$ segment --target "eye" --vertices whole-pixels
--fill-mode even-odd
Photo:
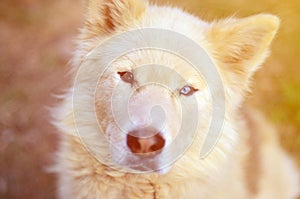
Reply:
[[[132,84],[134,82],[134,78],[133,73],[128,71],[123,71],[125,72],[119,72],[117,73],[121,76],[120,77],[124,82]]]
[[[194,88],[191,86],[187,85],[185,86],[181,89],[180,90],[180,94],[187,96],[193,95],[196,91],[197,91],[199,90]]]

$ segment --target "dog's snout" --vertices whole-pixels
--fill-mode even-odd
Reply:
[[[131,151],[132,152],[138,154],[144,154],[159,151],[165,146],[165,140],[161,135],[161,133],[152,132],[148,130],[143,130],[142,134],[143,133],[145,135],[151,135],[148,137],[139,137],[140,133],[135,133],[138,131],[129,132],[127,136],[127,145]],[[144,132],[147,131],[149,132]]]

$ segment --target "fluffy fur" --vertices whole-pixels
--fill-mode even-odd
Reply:
[[[105,59],[109,59],[110,52],[118,51],[118,46],[110,46],[106,54],[97,53],[97,46],[104,41],[122,32],[142,28],[152,27],[171,30],[180,33],[193,40],[206,50],[216,64],[224,85],[226,101],[226,112],[221,136],[214,148],[205,159],[199,159],[200,150],[199,146],[203,141],[211,116],[211,97],[204,79],[177,57],[166,52],[146,50],[132,53],[127,56],[113,62],[111,67],[101,77],[96,88],[91,86],[91,80],[98,77],[93,69],[81,70],[82,78],[77,77],[76,81],[80,86],[70,91],[66,96],[63,104],[55,115],[58,120],[57,126],[62,132],[56,167],[59,178],[58,186],[60,199],[128,198],[161,199],[165,198],[176,199],[188,198],[193,199],[241,199],[293,199],[299,193],[298,174],[291,160],[280,147],[274,130],[259,113],[243,106],[243,97],[248,90],[249,79],[268,55],[268,48],[279,26],[279,19],[273,15],[262,14],[242,19],[233,18],[207,23],[176,8],[152,6],[141,0],[86,0],[86,21],[78,40],[78,47],[73,60],[73,65],[76,72],[82,64],[102,68]],[[199,103],[198,108],[201,115],[197,134],[193,143],[185,153],[172,165],[156,172],[138,173],[126,168],[130,162],[138,161],[126,153],[126,137],[116,125],[112,113],[114,107],[119,113],[121,122],[127,131],[135,127],[122,122],[122,105],[132,91],[132,85],[120,83],[120,78],[117,73],[125,70],[133,70],[137,83],[152,81],[166,85],[175,92],[187,83],[199,89],[194,95]],[[162,133],[168,144],[174,138],[179,127],[178,105],[169,92],[155,86],[151,86],[134,93],[129,104],[135,121],[150,119],[145,115],[156,102],[166,109],[166,127]],[[144,63],[152,63],[166,66],[182,75],[184,82],[163,69],[143,70],[136,67]],[[163,152],[153,159],[157,165],[162,165],[172,151]],[[188,110],[193,108],[190,98],[177,95]],[[116,85],[120,85],[113,108],[110,106],[113,93]],[[75,109],[82,111],[79,122],[75,119],[76,114]],[[98,54],[94,60],[88,58],[91,53]],[[99,133],[99,124],[104,134]],[[96,113],[98,121],[92,119]],[[110,146],[117,145],[116,149]],[[78,131],[82,132],[79,137]]]

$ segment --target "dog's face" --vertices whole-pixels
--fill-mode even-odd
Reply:
[[[184,61],[173,54],[159,50],[141,50],[131,53],[113,62],[103,74],[98,83],[96,93],[96,109],[99,123],[110,142],[110,152],[114,161],[118,164],[142,171],[158,171],[162,173],[167,171],[173,158],[171,154],[177,153],[180,156],[183,152],[184,148],[190,145],[200,124],[202,125],[209,123],[211,106],[210,94],[203,78],[190,64]],[[184,133],[184,140],[178,141],[176,146],[172,146],[180,133]]]
[[[106,137],[109,148],[108,152],[113,162],[117,165],[139,171],[157,171],[161,173],[167,172],[176,158],[181,155],[192,143],[193,139],[201,139],[191,146],[195,148],[203,139],[204,135],[209,127],[212,116],[212,96],[218,93],[212,93],[203,76],[190,63],[174,54],[159,49],[138,49],[111,61],[110,65],[103,66],[104,55],[97,60],[98,68],[105,67],[98,80],[94,98],[96,114],[98,123]],[[152,7],[140,0],[107,0],[105,4],[95,0],[89,0],[87,4],[87,21],[81,36],[87,42],[79,48],[75,62],[93,51],[97,51],[96,46],[101,42],[115,35],[130,30],[152,27],[171,30],[184,35],[205,49],[219,71],[224,86],[226,113],[233,111],[241,103],[243,94],[247,88],[249,78],[266,57],[268,47],[278,27],[278,18],[268,15],[260,15],[239,20],[231,19],[208,24],[177,9]],[[109,54],[119,50],[117,45],[107,46],[106,53]],[[119,46],[123,45],[122,40]],[[198,154],[193,158],[198,158]]]

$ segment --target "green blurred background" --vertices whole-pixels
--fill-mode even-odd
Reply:
[[[64,89],[70,85],[70,80],[65,76],[68,66],[68,62],[74,49],[73,41],[78,29],[82,24],[82,6],[80,0],[0,0],[0,7],[0,199],[12,199],[23,198],[40,199],[55,198],[55,175],[46,172],[48,167],[53,161],[53,153],[57,147],[57,133],[55,129],[50,123],[50,117],[46,107],[52,107],[60,101],[52,94],[62,94]],[[289,0],[285,1],[275,0],[175,0],[166,1],[156,0],[156,4],[166,4],[178,6],[206,20],[212,20],[234,15],[241,17],[263,12],[277,14],[283,21],[279,32],[272,46],[272,54],[261,69],[256,75],[253,82],[253,92],[249,100],[252,104],[262,110],[278,129],[280,134],[282,144],[300,165],[300,72],[299,68],[300,58],[300,0]]]

